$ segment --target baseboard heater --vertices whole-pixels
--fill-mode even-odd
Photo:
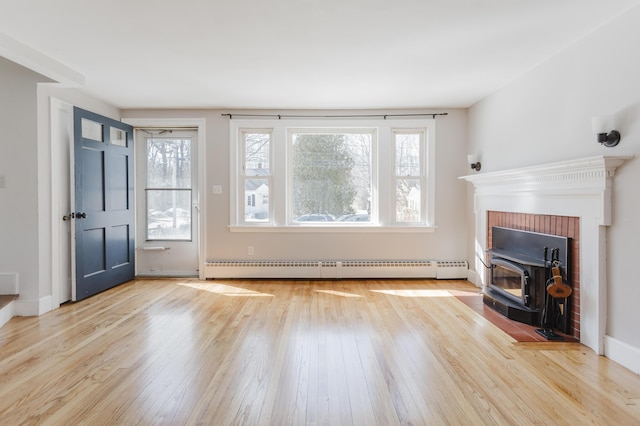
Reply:
[[[387,278],[424,278],[447,279],[467,279],[468,263],[464,261],[419,261],[414,261],[208,261],[205,265],[205,278],[287,278],[310,279]]]

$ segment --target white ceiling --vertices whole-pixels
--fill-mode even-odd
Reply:
[[[6,39],[18,41],[84,77],[83,90],[120,108],[335,108],[468,107],[640,2],[636,0],[247,0],[29,0],[0,0],[0,30]]]

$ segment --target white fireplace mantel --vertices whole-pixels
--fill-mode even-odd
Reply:
[[[475,234],[475,257],[482,259],[487,248],[487,211],[496,211],[548,215],[580,217],[580,234],[581,248],[580,253],[581,289],[580,314],[581,342],[600,354],[604,354],[604,343],[606,327],[606,226],[611,225],[612,190],[615,169],[633,156],[599,156],[545,164],[501,171],[464,176],[460,178],[474,184]],[[476,274],[481,284],[485,285],[485,274]],[[477,259],[475,271],[483,270],[482,263]]]

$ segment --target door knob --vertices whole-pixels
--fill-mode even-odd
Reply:
[[[71,212],[73,213],[67,214],[69,215],[64,215],[62,219],[64,220],[62,221],[68,221],[74,218],[75,218],[75,213]]]
[[[86,213],[82,212],[78,212],[77,214],[76,212],[76,218],[77,218],[81,219],[86,218]]]

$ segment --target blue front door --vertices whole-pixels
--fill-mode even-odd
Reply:
[[[121,122],[78,108],[74,108],[75,210],[73,215],[75,220],[75,288],[73,300],[79,300],[133,279],[135,274],[134,253],[134,224],[135,220],[134,211],[133,132],[132,127]]]

